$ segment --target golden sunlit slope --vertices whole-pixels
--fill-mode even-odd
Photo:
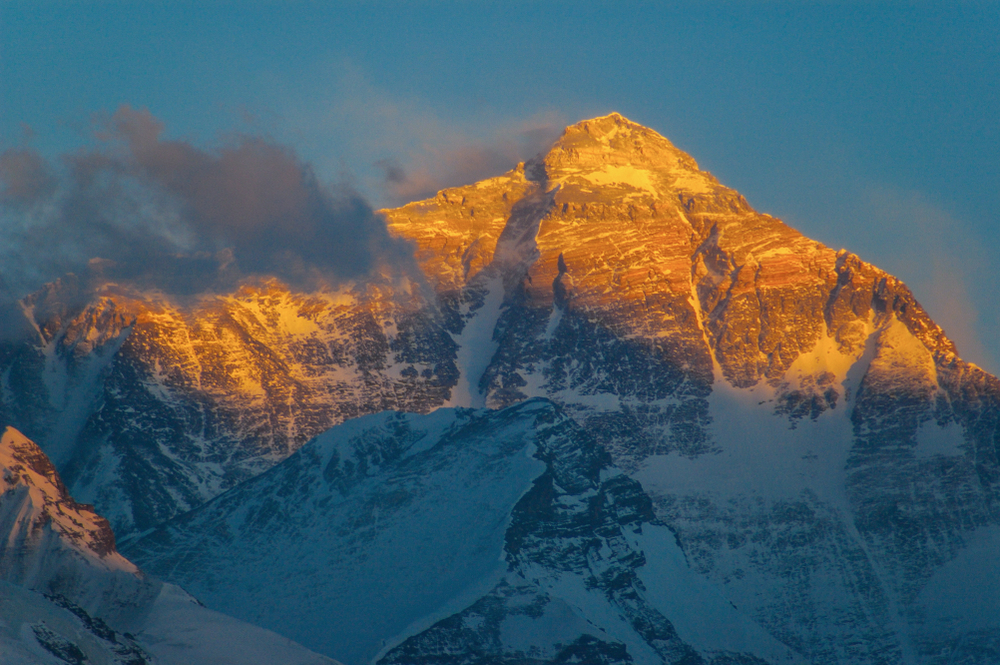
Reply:
[[[446,400],[455,372],[446,352],[452,340],[421,308],[421,299],[384,285],[345,286],[338,291],[295,292],[276,280],[257,280],[227,294],[208,294],[183,302],[161,293],[140,291],[109,283],[84,294],[72,280],[61,280],[23,301],[24,314],[34,329],[35,339],[9,352],[7,417],[42,441],[76,495],[96,504],[121,534],[156,523],[195,506],[286,457],[313,436],[346,419],[387,409],[426,411]]]
[[[830,346],[835,355],[858,359],[870,334],[895,314],[942,363],[953,358],[956,350],[898,280],[842,250],[838,252],[808,238],[773,217],[754,211],[737,192],[725,187],[661,135],[613,113],[568,127],[549,152],[502,176],[464,187],[444,190],[432,199],[384,212],[394,233],[417,241],[420,263],[442,294],[463,287],[488,265],[513,207],[528,197],[550,192],[552,198],[538,221],[537,257],[528,265],[524,283],[530,301],[544,307],[560,297],[624,337],[642,337],[660,346],[677,365],[690,365],[701,380],[710,380],[713,357],[730,383],[745,388],[761,380],[780,381],[799,357]]]
[[[954,346],[899,280],[847,252],[826,247],[752,207],[657,133],[614,114],[571,125],[549,151],[502,175],[383,213],[393,234],[412,240],[431,290],[389,280],[306,294],[261,277],[234,291],[181,300],[106,283],[89,294],[56,283],[21,303],[34,338],[2,347],[3,414],[46,449],[77,498],[96,504],[122,535],[145,530],[198,506],[279,462],[317,433],[348,418],[392,409],[427,413],[442,406],[503,407],[534,397],[547,397],[609,453],[619,469],[640,481],[659,519],[671,525],[693,570],[725,589],[728,600],[815,662],[905,662],[914,649],[940,649],[918,605],[919,595],[981,528],[999,525],[1000,383],[958,357]]]
[[[915,663],[915,653],[943,653],[949,630],[918,606],[926,585],[949,586],[941,566],[962,554],[965,543],[1000,522],[995,507],[1000,496],[1000,381],[958,357],[957,349],[901,281],[847,251],[827,248],[767,214],[758,213],[659,134],[615,114],[571,125],[549,150],[499,178],[442,191],[435,198],[384,212],[393,233],[417,242],[417,256],[446,307],[456,317],[460,383],[481,391],[487,406],[502,407],[533,396],[547,396],[570,412],[652,496],[657,515],[672,525],[694,570],[723,586],[732,602],[816,662]],[[970,652],[992,653],[990,632],[969,641]],[[461,361],[479,354],[490,359],[474,366]]]

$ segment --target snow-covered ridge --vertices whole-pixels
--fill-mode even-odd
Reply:
[[[386,413],[357,418],[322,434],[272,470],[127,546],[147,567],[193,587],[209,605],[273,628],[353,665],[371,662],[409,664],[447,662],[448,655],[480,654],[488,662],[515,662],[528,656],[547,663],[577,653],[580,662],[625,662],[652,665],[685,657],[697,664],[722,654],[763,657],[774,664],[798,662],[794,654],[726,602],[721,592],[694,576],[669,529],[656,522],[640,486],[609,465],[607,456],[579,426],[547,400],[530,400],[500,411],[443,408],[429,415]],[[628,661],[594,659],[620,651]]]
[[[413,240],[437,302],[418,302],[407,289],[355,292],[345,302],[259,285],[195,305],[167,308],[120,320],[103,314],[133,301],[114,293],[78,317],[32,301],[37,343],[2,354],[3,411],[50,450],[51,422],[74,421],[81,433],[56,460],[77,497],[107,507],[107,515],[124,531],[153,526],[268,469],[332,423],[389,409],[426,412],[443,405],[507,407],[538,396],[549,398],[608,450],[618,468],[643,482],[657,518],[673,527],[691,567],[769,633],[816,662],[867,663],[941,661],[987,651],[994,634],[969,632],[968,614],[930,631],[926,617],[953,617],[921,605],[921,598],[942,598],[946,580],[970,578],[949,563],[984,560],[966,550],[998,522],[1000,382],[965,362],[902,282],[844,250],[836,251],[755,210],[657,133],[614,114],[573,125],[549,152],[498,177],[385,212],[393,233]],[[324,464],[346,488],[366,486],[409,458],[401,453],[391,462],[338,449],[352,466]],[[533,602],[537,589],[512,582],[461,619],[485,627],[490,602]],[[562,611],[553,603],[545,613],[555,623]],[[962,634],[957,647],[940,635]]]
[[[0,439],[0,534],[4,546],[0,550],[0,579],[18,585],[64,596],[91,612],[105,612],[115,616],[120,611],[127,611],[123,604],[139,601],[151,591],[137,568],[115,550],[114,535],[106,519],[95,513],[91,506],[77,503],[69,495],[53,465],[39,448],[15,429],[8,427]]]
[[[92,506],[77,503],[71,498],[56,469],[38,446],[12,427],[7,427],[0,438],[0,489],[3,493],[5,512],[2,522],[8,535],[7,548],[26,549],[41,537],[44,529],[54,530],[59,537],[71,543],[83,555],[116,568],[133,573],[137,570],[115,552],[114,535],[107,521],[95,513]]]
[[[114,537],[107,521],[88,506],[73,501],[45,453],[18,431],[8,426],[0,439],[0,661],[7,665],[50,665],[54,663],[97,663],[111,665],[271,665],[278,662],[300,665],[336,665],[335,661],[310,652],[280,636],[207,609],[182,589],[147,578],[138,568],[115,550]]]

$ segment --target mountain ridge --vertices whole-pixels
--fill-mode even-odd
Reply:
[[[641,480],[657,518],[674,530],[692,570],[725,591],[730,602],[803,657],[826,662],[945,662],[953,655],[989,663],[993,632],[966,632],[957,646],[948,635],[975,622],[969,613],[943,616],[926,591],[941,588],[954,560],[986,575],[991,564],[967,553],[1000,522],[1000,381],[966,361],[901,281],[844,250],[828,248],[752,207],[657,133],[615,114],[573,124],[548,152],[484,182],[443,190],[432,198],[383,212],[392,234],[412,240],[433,296],[389,284],[351,285],[334,294],[300,294],[274,282],[172,314],[120,319],[91,304],[34,320],[43,341],[3,346],[4,417],[33,426],[61,461],[73,492],[108,513],[123,536],[150,529],[274,466],[320,431],[352,417],[397,408],[426,413],[442,406],[508,407],[537,396],[549,399],[594,437],[627,476]],[[63,437],[47,423],[62,417],[77,424],[78,437]],[[124,310],[142,305],[142,295],[119,298]],[[200,339],[197,354],[185,353],[181,338]],[[203,376],[219,390],[202,390]]]
[[[325,432],[268,472],[127,545],[151,572],[172,575],[213,605],[230,607],[240,617],[284,630],[309,646],[352,663],[526,662],[687,663],[723,663],[744,651],[761,651],[776,662],[796,662],[793,655],[723,601],[720,595],[696,601],[698,584],[677,574],[685,565],[671,533],[653,517],[651,503],[637,483],[610,466],[610,459],[577,425],[548,400],[532,399],[502,410],[441,409],[424,416],[388,412],[358,418]],[[684,615],[707,606],[742,635],[727,640],[712,630],[698,632]],[[265,571],[275,565],[273,553],[281,552],[282,575],[274,578]],[[309,590],[289,590],[289,579],[308,585]],[[308,573],[322,561],[326,576]],[[308,612],[296,608],[301,597],[308,597]],[[520,628],[534,637],[531,641],[515,635]],[[744,663],[763,662],[745,652]]]
[[[314,654],[278,635],[209,610],[180,588],[148,577],[115,549],[114,535],[107,521],[87,505],[74,502],[51,462],[36,444],[9,426],[0,438],[0,564],[0,660],[11,665],[46,665],[50,663],[104,663],[111,665],[211,665],[287,662],[303,665],[336,665],[335,661]]]

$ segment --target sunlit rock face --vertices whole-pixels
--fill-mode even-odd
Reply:
[[[54,466],[36,444],[12,427],[7,427],[0,438],[0,533],[3,545],[0,549],[0,581],[62,596],[92,612],[114,613],[122,610],[123,598],[137,601],[157,591],[148,588],[137,568],[116,552],[114,535],[107,520],[95,512],[92,506],[78,503],[71,497]]]
[[[120,534],[146,529],[199,504],[280,461],[316,434],[348,418],[389,409],[426,412],[441,406],[505,407],[536,396],[549,398],[609,451],[616,466],[641,483],[658,518],[674,528],[691,568],[723,589],[731,602],[808,660],[841,663],[992,663],[1000,660],[999,597],[972,580],[1000,579],[998,430],[1000,383],[958,357],[956,349],[899,280],[843,250],[827,248],[752,207],[657,133],[615,114],[570,126],[551,150],[503,175],[383,213],[393,234],[412,240],[433,295],[395,283],[303,294],[263,280],[234,293],[184,301],[112,287],[73,300],[71,283],[56,284],[23,302],[32,340],[3,345],[3,407],[6,418],[40,441],[79,498],[96,504]]]
[[[762,390],[789,419],[813,418],[847,400],[844,381],[882,329],[896,319],[931,352],[935,364],[956,361],[954,346],[927,316],[901,282],[848,253],[837,252],[807,238],[775,218],[755,212],[738,193],[727,188],[657,133],[614,114],[571,126],[547,154],[500,177],[465,187],[442,191],[436,198],[385,212],[393,232],[418,242],[417,258],[437,288],[460,332],[479,327],[468,343],[491,356],[481,375],[460,377],[474,389],[453,397],[498,407],[541,393],[569,406],[581,421],[603,431],[602,441],[628,465],[654,453],[696,454],[711,449],[707,397],[716,378],[735,388]],[[496,324],[481,326],[482,318],[493,318]]]
[[[286,638],[205,608],[185,591],[147,576],[117,551],[109,523],[90,506],[74,501],[52,463],[36,444],[10,426],[0,436],[0,657],[3,664],[34,665],[100,663],[110,665],[195,665],[297,663],[304,665],[338,665],[336,661],[308,651]]]
[[[392,230],[419,242],[419,257],[460,327],[458,358],[468,344],[492,355],[458,381],[473,388],[455,396],[500,407],[537,394],[551,398],[589,428],[654,498],[655,513],[674,527],[694,569],[727,587],[730,598],[802,654],[819,662],[992,662],[997,659],[998,625],[975,618],[974,601],[934,605],[952,579],[994,578],[999,571],[989,555],[966,555],[970,547],[997,555],[998,380],[958,358],[956,349],[900,281],[843,250],[828,249],[749,205],[656,133],[614,114],[571,126],[548,153],[495,180],[442,192],[434,199],[386,212]]]
[[[350,417],[390,409],[425,411],[442,403],[455,379],[454,345],[429,308],[420,307],[419,298],[398,287],[345,288],[337,292],[295,293],[274,280],[245,286],[231,295],[202,297],[182,304],[161,294],[139,293],[108,284],[83,302],[71,284],[59,283],[25,301],[24,312],[36,331],[34,340],[7,348],[5,408],[9,418],[43,441],[76,495],[97,505],[120,534],[148,528],[195,506],[282,460],[311,437]]]

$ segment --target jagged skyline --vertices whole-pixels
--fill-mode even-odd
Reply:
[[[244,621],[275,632],[345,663],[525,662],[684,663],[996,663],[999,531],[996,526],[998,379],[958,358],[955,347],[899,280],[852,254],[814,241],[750,204],[659,133],[615,113],[570,125],[547,153],[498,176],[384,212],[391,234],[412,239],[428,291],[374,281],[308,294],[263,279],[228,295],[204,296],[187,312],[172,298],[107,284],[82,311],[65,306],[74,285],[62,282],[26,299],[22,315],[36,334],[3,346],[4,414],[14,425],[0,442],[1,518],[29,546],[9,549],[4,575],[21,585],[20,564],[96,541],[71,526],[97,523],[98,544],[118,539],[122,555],[161,587],[140,630],[117,618],[132,602],[81,566],[83,586],[58,586],[66,566],[41,566],[34,589],[64,593],[82,622],[94,611],[137,649],[159,650],[206,611],[223,612],[234,630]],[[73,618],[23,588],[4,617],[36,612],[27,631],[0,630],[0,647],[69,649]],[[202,601],[181,624],[156,618],[174,602],[173,583]],[[51,530],[35,517],[51,506],[68,516]],[[221,648],[232,638],[211,629],[194,638]],[[107,609],[82,595],[88,588],[106,590]]]
[[[0,151],[28,146],[53,159],[89,143],[91,114],[112,113],[123,104],[148,109],[167,124],[166,137],[183,139],[202,149],[225,144],[235,134],[267,135],[297,151],[324,182],[345,176],[377,206],[418,199],[437,186],[462,184],[500,173],[538,149],[565,125],[614,110],[660,131],[756,206],[833,247],[843,246],[904,279],[971,360],[997,372],[995,350],[1000,343],[1000,302],[992,287],[1000,250],[994,211],[999,207],[995,88],[1000,11],[994,3],[967,3],[956,8],[846,3],[695,4],[676,8],[589,4],[500,7],[430,3],[342,6],[288,3],[224,5],[63,6],[8,2],[0,8],[5,53],[0,68]]]

